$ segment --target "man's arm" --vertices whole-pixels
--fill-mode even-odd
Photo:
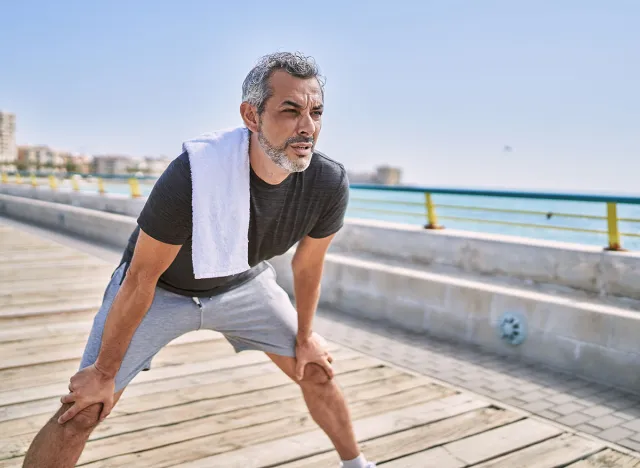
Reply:
[[[101,421],[107,417],[113,406],[113,397],[115,377],[120,367],[133,335],[152,303],[158,279],[174,260],[181,246],[163,243],[154,239],[140,230],[133,257],[124,280],[113,302],[104,327],[101,347],[96,363],[80,371],[71,378],[70,393],[62,398],[62,403],[74,403],[59,419],[59,423],[63,424],[87,407],[97,403],[103,403],[103,409],[100,416]]]
[[[323,366],[329,377],[334,376],[330,365],[331,359],[327,352],[318,348],[319,344],[312,341],[313,322],[321,291],[321,283],[326,253],[335,234],[318,239],[307,236],[300,241],[297,248],[292,261],[292,266],[294,282],[294,293],[298,317],[297,346],[297,375],[300,380],[304,373],[304,366],[310,362],[315,362]]]
[[[151,305],[154,298],[155,288],[160,277],[172,263],[180,250],[181,246],[164,243],[156,240],[140,230],[133,256],[125,278],[115,298],[104,327],[101,349],[95,364],[100,371],[109,376],[115,378],[134,333]]]

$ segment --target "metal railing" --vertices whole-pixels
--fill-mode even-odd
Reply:
[[[569,193],[481,190],[466,189],[358,184],[352,184],[350,188],[356,191],[368,191],[376,194],[376,198],[367,198],[351,194],[350,212],[368,213],[378,216],[400,216],[423,220],[425,229],[444,229],[438,221],[443,220],[532,229],[538,229],[605,235],[608,240],[607,250],[623,250],[621,238],[626,237],[640,239],[640,231],[620,231],[619,222],[634,224],[640,223],[640,218],[618,216],[618,205],[631,205],[640,206],[640,196],[608,195]],[[139,198],[143,196],[140,183],[154,181],[158,177],[144,176],[122,176],[87,174],[82,174],[78,177],[72,177],[76,174],[58,174],[14,173],[10,176],[3,172],[0,181],[5,184],[25,184],[25,176],[30,177],[30,185],[36,189],[42,182],[42,175],[48,179],[47,184],[51,190],[59,190],[61,181],[70,181],[72,191],[92,191],[102,196],[110,192],[104,181],[116,181],[121,195],[125,194],[133,198]],[[435,203],[434,195],[466,196],[475,198],[488,197],[494,199],[517,200],[545,200],[602,204],[603,208],[602,215],[484,206],[478,206],[474,204]],[[564,225],[545,224],[535,221],[538,218],[549,220],[553,218],[562,219],[578,219],[604,222],[601,229]],[[420,194],[418,200],[396,200],[383,198],[384,193],[407,194]],[[495,219],[479,216],[482,214],[507,215],[510,219]],[[79,181],[89,176],[95,183],[81,188]],[[517,214],[532,218],[535,222],[515,220]],[[468,217],[465,212],[481,214]],[[451,210],[455,214],[445,214]]]
[[[618,204],[640,206],[640,196],[608,195],[567,193],[510,191],[422,187],[390,186],[363,184],[352,184],[351,189],[372,191],[381,194],[388,192],[423,195],[423,202],[352,196],[351,201],[357,202],[356,206],[350,206],[350,210],[383,215],[400,215],[424,219],[426,229],[444,229],[438,220],[447,220],[490,224],[524,228],[557,230],[606,235],[609,240],[605,250],[623,250],[621,237],[640,238],[640,232],[620,232],[619,222],[632,223],[640,223],[640,218],[626,217],[618,217]],[[474,197],[488,197],[500,199],[552,200],[557,201],[599,203],[603,205],[603,215],[573,213],[509,208],[487,207],[464,204],[436,204],[433,199],[435,194]],[[441,215],[437,214],[438,209],[456,210],[477,213],[491,213],[505,215],[525,215],[529,217],[558,218],[563,219],[578,218],[605,222],[605,229],[584,228],[575,226],[544,224],[537,222],[525,222],[473,216]],[[421,210],[406,211],[395,206],[421,208]],[[357,205],[375,205],[375,207]],[[387,205],[391,208],[379,208]]]
[[[52,190],[59,190],[61,182],[69,181],[71,185],[72,190],[76,192],[91,192],[87,187],[81,188],[79,180],[83,180],[90,179],[95,185],[95,192],[101,195],[105,195],[109,192],[105,184],[105,180],[128,186],[127,194],[134,198],[139,198],[143,196],[140,186],[140,181],[147,182],[153,182],[158,178],[154,176],[130,176],[94,174],[58,173],[56,174],[37,172],[22,173],[18,172],[10,173],[2,172],[0,176],[0,183],[7,184],[11,183],[21,185],[25,184],[24,177],[28,176],[30,181],[29,184],[34,188],[44,185],[42,181],[46,180],[45,184]]]

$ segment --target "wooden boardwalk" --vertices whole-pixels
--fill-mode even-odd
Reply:
[[[107,420],[95,430],[77,466],[92,467],[338,467],[338,461],[329,442],[308,415],[298,389],[260,352],[245,352],[235,356],[230,345],[217,333],[201,331],[183,336],[162,350],[153,361],[153,370],[139,374]],[[436,383],[427,377],[414,375],[352,350],[332,345],[338,379],[350,402],[358,436],[368,456],[384,468],[421,467],[447,468],[473,467],[640,467],[640,461],[606,447],[604,443],[566,431],[552,424],[530,418],[527,414],[500,407],[474,395]],[[0,467],[20,467],[26,450],[36,432],[59,406],[59,399],[77,368],[91,323],[114,265],[45,239],[0,223]]]

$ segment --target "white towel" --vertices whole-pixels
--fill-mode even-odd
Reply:
[[[192,184],[192,214],[193,220],[192,243],[192,258],[195,279],[228,276],[248,270],[248,234],[250,215],[250,180],[249,133],[247,128],[239,127],[232,129],[209,133],[183,143],[183,150],[188,152],[191,170]]]

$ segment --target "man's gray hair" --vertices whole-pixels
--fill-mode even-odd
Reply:
[[[312,57],[308,57],[298,52],[294,53],[284,52],[277,52],[262,57],[248,74],[243,83],[242,90],[242,100],[249,103],[257,108],[258,114],[262,114],[264,110],[266,102],[273,93],[269,85],[269,80],[273,72],[277,70],[283,70],[295,77],[302,78],[317,78],[324,98],[324,77],[321,76],[317,65]]]

